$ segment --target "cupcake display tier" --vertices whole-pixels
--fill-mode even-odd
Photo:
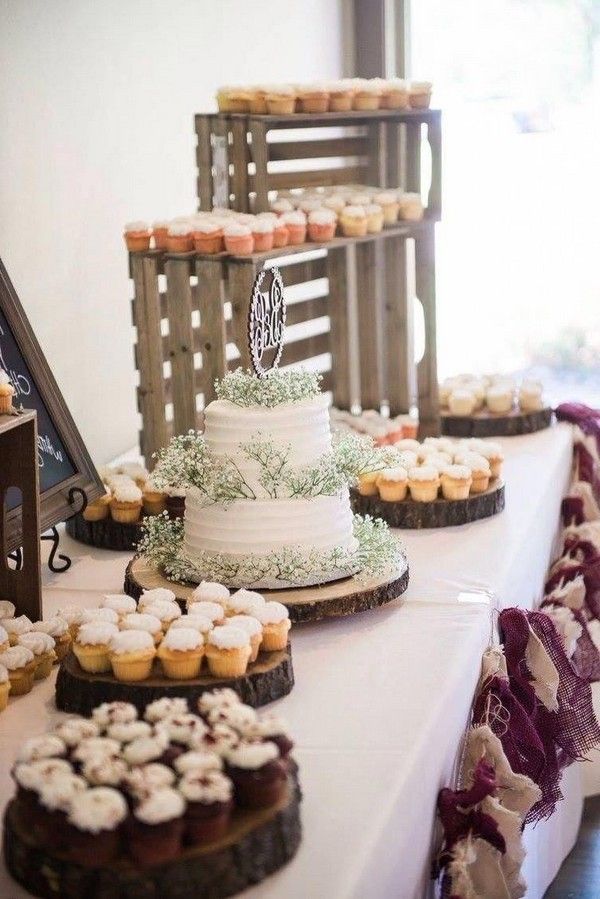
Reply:
[[[66,530],[70,537],[82,543],[104,549],[118,551],[134,551],[142,536],[141,523],[126,524],[115,521],[109,517],[102,520],[90,522],[85,520],[81,514],[77,514],[66,521]]]
[[[82,669],[73,653],[69,653],[60,666],[57,677],[55,698],[57,707],[65,712],[89,715],[94,708],[103,702],[122,701],[133,703],[141,714],[148,704],[163,697],[185,697],[191,708],[205,691],[226,687],[233,689],[244,703],[253,707],[259,707],[285,696],[293,689],[294,681],[291,648],[289,642],[285,650],[266,653],[262,651],[255,662],[249,664],[246,674],[240,677],[218,678],[206,674],[200,677],[184,681],[165,678],[157,661],[149,679],[137,682],[119,681],[112,673],[90,674]]]
[[[184,850],[175,861],[141,868],[124,859],[104,866],[88,867],[70,861],[68,854],[52,854],[36,842],[16,800],[8,805],[4,820],[4,857],[12,877],[33,895],[50,899],[61,896],[77,899],[179,899],[191,895],[198,899],[218,899],[232,895],[262,881],[293,858],[301,841],[300,803],[301,797],[296,770],[289,773],[287,790],[280,802],[270,808],[253,811],[236,809],[231,826],[223,839],[200,848]]]
[[[505,506],[505,487],[503,481],[498,479],[491,481],[489,489],[483,493],[470,495],[466,500],[447,500],[440,497],[432,502],[421,502],[410,499],[393,502],[384,501],[378,496],[363,496],[356,490],[351,490],[351,500],[354,511],[382,518],[392,527],[410,529],[439,528],[461,525],[490,517],[501,512]]]
[[[272,599],[282,603],[288,608],[291,621],[296,623],[350,615],[381,606],[399,597],[408,588],[409,570],[406,561],[393,572],[375,577],[355,578],[349,577],[323,585],[293,589],[265,590],[260,592],[267,599]],[[167,579],[161,570],[148,562],[143,556],[137,556],[128,565],[125,576],[124,591],[135,598],[139,598],[143,590],[159,587],[165,587],[175,592],[177,600],[184,605],[194,589],[195,585],[175,582]]]
[[[552,420],[552,408],[545,408],[535,412],[522,412],[516,409],[508,414],[496,414],[483,410],[470,416],[457,416],[447,412],[441,411],[441,430],[444,435],[454,437],[472,437],[487,438],[503,436],[517,436],[533,433],[551,426]]]

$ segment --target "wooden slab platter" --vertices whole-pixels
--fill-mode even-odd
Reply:
[[[296,768],[289,773],[287,790],[281,801],[268,809],[252,811],[235,810],[229,831],[223,839],[200,848],[184,850],[175,861],[141,868],[125,858],[104,866],[89,867],[74,863],[67,854],[51,853],[36,842],[16,800],[8,805],[4,819],[4,857],[9,871],[13,878],[34,896],[49,899],[60,897],[72,899],[221,899],[235,894],[263,880],[288,862],[295,854],[301,841],[300,801],[301,797]]]
[[[83,515],[77,514],[66,521],[66,531],[71,537],[79,542],[99,548],[117,551],[134,551],[142,537],[141,523],[125,524],[113,520],[110,516],[102,520],[91,522],[84,519]]]
[[[441,432],[446,436],[466,438],[470,437],[489,438],[503,436],[518,436],[532,433],[549,427],[552,422],[552,408],[546,408],[536,412],[524,413],[516,409],[508,414],[495,414],[483,409],[471,416],[458,416],[442,411],[441,416]]]
[[[257,660],[249,665],[246,673],[243,677],[219,679],[206,674],[201,677],[183,681],[173,680],[165,677],[157,660],[149,679],[137,682],[118,681],[111,673],[91,675],[82,669],[73,653],[69,653],[62,662],[57,675],[55,699],[57,707],[62,711],[89,716],[94,708],[104,702],[123,701],[134,703],[141,715],[148,704],[162,697],[177,697],[182,696],[188,700],[190,707],[195,708],[198,698],[207,690],[229,687],[237,692],[243,702],[254,707],[259,707],[287,695],[293,689],[294,681],[291,648],[289,642],[285,650],[259,654]]]
[[[505,508],[505,486],[500,478],[490,482],[490,487],[485,493],[475,494],[464,500],[447,500],[439,498],[429,503],[419,502],[409,499],[396,502],[389,502],[382,500],[377,496],[363,496],[355,490],[351,490],[351,502],[353,510],[360,514],[367,514],[381,518],[392,527],[410,529],[438,528],[462,525],[498,514]]]
[[[382,576],[363,579],[348,577],[319,586],[280,590],[260,591],[265,598],[277,600],[287,606],[291,621],[296,623],[350,615],[365,611],[385,604],[397,598],[407,589],[409,578],[408,563],[404,563],[395,571]],[[143,590],[159,587],[166,587],[174,591],[178,600],[184,605],[196,585],[173,582],[167,579],[160,569],[146,561],[143,556],[137,556],[128,565],[125,576],[124,591],[138,600]]]

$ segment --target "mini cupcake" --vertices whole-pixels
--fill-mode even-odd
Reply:
[[[55,734],[44,734],[27,739],[22,745],[17,756],[17,763],[28,763],[50,758],[64,758],[67,754],[67,746],[64,740]]]
[[[174,698],[164,697],[147,705],[144,713],[144,717],[148,722],[153,723],[159,722],[165,718],[189,713],[188,703],[186,699],[179,697]]]
[[[146,630],[126,630],[116,633],[111,639],[109,656],[113,674],[117,680],[127,682],[143,681],[149,677],[151,673],[153,660],[156,654],[156,650],[153,638]]]
[[[406,469],[400,466],[383,469],[379,474],[377,481],[377,489],[382,500],[390,502],[396,502],[404,500],[406,498],[408,486],[408,477]]]
[[[240,736],[247,733],[249,729],[256,723],[258,717],[255,709],[241,702],[235,704],[215,707],[210,710],[207,715],[207,720],[211,727],[221,724],[225,724],[234,729]]]
[[[199,675],[204,655],[204,638],[200,632],[192,628],[179,628],[169,630],[160,644],[158,651],[158,657],[162,665],[166,677],[177,680],[186,680],[198,677]]]
[[[228,625],[216,627],[209,633],[206,648],[206,656],[211,674],[215,677],[239,677],[245,674],[252,651],[248,634],[244,630]]]
[[[399,209],[399,205],[396,193],[392,191],[384,191],[375,194],[373,199],[375,203],[379,205],[383,211],[384,225],[392,225],[396,223],[398,219]]]
[[[225,687],[225,688],[216,689],[203,693],[198,700],[198,708],[201,715],[208,718],[211,711],[215,708],[219,708],[241,704],[241,700],[239,696],[233,689]]]
[[[425,461],[428,466],[436,468],[440,475],[453,461],[452,457],[450,454],[439,451],[428,454]]]
[[[38,795],[38,803],[35,815],[32,822],[31,832],[35,840],[49,850],[56,850],[61,851],[67,848],[68,832],[67,817],[76,796],[83,793],[88,787],[85,779],[71,772],[62,774],[55,774],[42,783]]]
[[[124,759],[114,756],[99,755],[89,757],[83,764],[81,769],[82,775],[91,786],[98,786],[121,787],[129,771],[129,767]],[[133,722],[133,724],[142,724],[142,722]],[[126,728],[129,725],[119,725]]]
[[[57,778],[72,775],[74,770],[66,759],[50,757],[31,762],[17,764],[11,773],[17,786],[17,801],[22,810],[28,812],[29,818],[37,813],[38,807],[39,794],[46,784]]]
[[[152,479],[148,479],[142,489],[142,500],[144,513],[147,515],[160,515],[166,508],[166,494],[155,485]]]
[[[224,241],[226,251],[232,255],[239,256],[246,256],[251,255],[254,251],[254,240],[251,228],[248,225],[233,221],[224,228]]]
[[[127,817],[128,811],[126,801],[119,791],[110,787],[93,787],[74,796],[71,803],[68,818],[69,829],[68,836],[69,854],[71,859],[78,864],[94,866],[110,864],[118,855],[120,847],[120,827]]]
[[[267,114],[266,91],[262,88],[252,88],[249,92],[249,112],[254,115],[262,115]]]
[[[194,601],[194,594],[188,599],[188,613],[196,616],[200,615],[207,618],[215,624],[220,624],[225,623],[225,611],[222,605],[218,602],[202,601]]]
[[[470,468],[466,466],[457,464],[447,465],[441,474],[441,485],[443,497],[447,500],[463,500],[468,498],[472,482],[472,476]]]
[[[144,606],[143,609],[144,614],[152,615],[160,619],[162,630],[166,632],[174,620],[181,617],[182,613],[181,609],[177,602],[155,601]]]
[[[299,210],[286,213],[281,216],[281,220],[285,225],[288,235],[288,245],[299,245],[306,242],[307,226],[307,219],[305,213]]]
[[[112,724],[116,722],[128,722],[136,720],[138,716],[137,708],[131,703],[121,701],[105,702],[96,707],[92,712],[92,720],[97,724],[100,729],[104,731]]]
[[[96,608],[82,609],[81,626],[89,623],[104,622],[117,625],[119,621],[119,615],[113,609],[105,607],[100,607]]]
[[[432,89],[433,86],[431,82],[427,82],[411,81],[409,85],[409,103],[412,108],[423,109],[429,107],[431,99]]]
[[[109,510],[111,499],[111,493],[107,492],[93,501],[88,503],[82,513],[84,520],[91,522],[103,520],[107,518],[109,514]]]
[[[340,226],[345,237],[364,237],[367,233],[367,218],[364,206],[350,205],[344,208],[340,215]]]
[[[185,253],[194,251],[194,240],[192,234],[192,227],[189,222],[175,221],[169,225],[166,242],[166,248],[169,253]]]
[[[206,732],[197,748],[215,752],[224,758],[229,751],[239,745],[241,738],[239,733],[232,727],[224,723],[218,723],[213,726]]]
[[[507,414],[513,409],[513,389],[507,385],[499,384],[488,388],[486,395],[486,401],[489,411],[495,414]]]
[[[282,248],[287,246],[289,242],[289,233],[285,223],[279,218],[274,224],[273,239],[273,244],[274,248]]]
[[[339,81],[328,84],[329,98],[329,111],[334,112],[345,112],[352,110],[353,94],[352,89],[343,81]]]
[[[125,462],[120,465],[118,469],[120,473],[124,476],[134,480],[138,487],[142,488],[146,482],[149,476],[149,472],[147,470],[142,464],[134,462]]]
[[[11,382],[9,375],[5,370],[0,368],[0,414],[8,414],[13,410],[12,402],[16,391]]]
[[[100,736],[82,739],[77,746],[71,751],[71,759],[74,765],[78,767],[83,767],[90,759],[111,758],[118,757],[121,751],[121,745],[119,741],[109,738]]]
[[[403,109],[409,107],[409,94],[408,85],[405,80],[399,78],[395,78],[385,81],[382,89],[381,102],[381,108],[388,109]]]
[[[229,777],[219,771],[201,770],[184,774],[178,785],[179,790],[186,802],[185,823],[185,842],[190,845],[198,846],[220,840],[227,831],[233,806],[233,784]]]
[[[5,666],[0,664],[0,712],[5,710],[8,704],[8,700],[11,686],[8,671]]]
[[[137,719],[129,722],[115,722],[109,725],[106,731],[107,737],[118,741],[123,744],[127,744],[143,737],[151,737],[154,733],[152,725],[146,721]]]
[[[383,230],[384,220],[384,212],[382,207],[376,203],[369,203],[364,207],[367,218],[367,233],[379,233]]]
[[[294,206],[290,199],[286,197],[279,197],[270,204],[271,210],[275,213],[280,216],[287,212],[291,212],[294,210]]]
[[[128,614],[135,613],[137,606],[135,599],[125,594],[106,594],[101,601],[101,608],[108,608],[115,612],[120,620]]]
[[[257,618],[251,615],[240,614],[232,616],[228,619],[228,623],[235,627],[239,627],[249,635],[252,652],[249,661],[250,664],[256,661],[261,646],[263,633],[263,626]]]
[[[227,587],[217,582],[201,581],[191,594],[191,602],[208,601],[223,604],[229,598],[230,592]]]
[[[264,252],[272,250],[274,246],[274,223],[269,219],[256,217],[251,226],[254,243],[254,252]]]
[[[214,752],[205,750],[190,750],[177,757],[174,761],[173,765],[178,775],[182,776],[199,772],[216,771],[222,771],[223,767],[223,758]]]
[[[317,197],[308,195],[297,202],[297,208],[308,216],[313,212],[323,208],[323,201],[321,196]]]
[[[58,724],[54,731],[54,735],[60,738],[69,750],[73,749],[77,746],[85,739],[97,737],[100,733],[100,729],[97,723],[90,719],[79,716],[71,716]]]
[[[267,90],[265,98],[268,113],[272,115],[286,115],[294,113],[296,102],[296,90],[290,86],[281,85]]]
[[[174,771],[168,766],[155,762],[151,762],[147,764],[138,765],[130,770],[123,778],[122,787],[130,797],[136,801],[141,801],[146,799],[156,791],[165,788],[172,787],[176,779]]]
[[[10,683],[10,691],[13,696],[23,695],[29,693],[33,686],[34,677],[36,666],[35,658],[32,652],[24,646],[14,645],[0,655],[0,664],[7,670]]]
[[[166,249],[167,243],[168,230],[171,222],[167,220],[158,220],[152,223],[152,231],[154,244],[154,248],[161,251]]]
[[[205,639],[209,632],[213,629],[215,625],[211,619],[203,615],[193,613],[193,605],[190,613],[183,615],[172,622],[168,630],[177,630],[183,628],[191,628],[199,632]]]
[[[340,194],[333,194],[327,197],[323,201],[323,207],[332,211],[336,214],[336,219],[339,217],[346,205],[346,201],[344,195]]]
[[[397,459],[397,464],[408,471],[411,468],[417,466],[419,460],[417,453],[411,450],[403,450],[399,452]]]
[[[298,88],[298,103],[300,111],[306,113],[319,114],[327,112],[329,107],[329,93],[325,86],[317,85]]]
[[[287,607],[281,603],[274,601],[269,601],[262,606],[258,606],[253,613],[263,627],[262,650],[268,652],[283,650],[287,647],[288,634],[291,624]]]
[[[361,79],[357,85],[353,95],[353,110],[370,111],[379,109],[382,94],[381,87],[378,79],[373,79],[373,82]]]
[[[134,861],[141,865],[152,865],[163,864],[176,858],[180,852],[184,828],[184,815],[186,804],[182,795],[172,788],[166,787],[156,790],[136,805],[127,826],[128,850]]]
[[[141,612],[148,605],[158,602],[176,602],[176,595],[174,591],[168,588],[159,587],[143,590],[138,603],[138,606]]]
[[[39,680],[44,679],[50,675],[54,663],[57,657],[54,649],[55,645],[54,639],[46,633],[32,631],[22,635],[18,639],[18,645],[24,646],[34,654],[36,665],[34,675],[34,680]]]
[[[163,633],[161,622],[156,616],[144,613],[132,613],[125,616],[122,620],[120,625],[122,631],[135,630],[145,631],[153,637],[155,644],[160,643]]]
[[[208,218],[202,221],[198,221],[193,228],[192,235],[196,252],[201,254],[212,255],[217,254],[224,251],[225,246],[224,241],[224,227],[217,221]]]
[[[187,712],[183,714],[168,716],[156,724],[156,734],[165,740],[165,752],[160,760],[167,764],[174,764],[176,758],[191,749],[204,749],[203,740],[208,732],[208,728],[204,720],[198,715]]]
[[[73,651],[82,669],[91,674],[105,673],[111,670],[109,645],[114,635],[118,633],[117,625],[106,622],[96,622],[82,625],[79,629],[76,639],[73,644]]]
[[[488,460],[490,466],[492,479],[500,477],[504,456],[500,444],[492,441],[484,441],[479,451],[482,456]]]
[[[337,216],[334,210],[323,208],[319,208],[309,213],[308,218],[308,235],[310,240],[316,242],[326,242],[334,239],[337,223]]]
[[[156,730],[151,736],[142,736],[135,739],[126,744],[122,749],[122,753],[123,757],[128,764],[134,766],[145,765],[151,762],[159,762],[168,746],[168,738],[166,734]]]
[[[264,597],[258,592],[242,588],[237,591],[227,600],[226,609],[228,615],[252,615],[256,607],[264,605],[265,601]]]
[[[409,487],[412,499],[419,502],[433,502],[437,497],[440,485],[440,480],[438,472],[436,468],[425,465],[408,470],[409,480]]]
[[[145,251],[149,250],[152,231],[148,223],[141,221],[136,221],[125,224],[124,229],[124,237],[128,251],[133,252]]]
[[[534,382],[523,382],[519,390],[518,398],[520,410],[525,413],[540,411],[543,407],[542,387]]]
[[[271,741],[278,747],[281,758],[286,759],[293,748],[294,744],[288,732],[287,722],[279,716],[274,714],[267,714],[259,717],[245,730],[244,736],[251,741],[259,740],[264,741]]]
[[[226,771],[233,782],[236,801],[241,807],[254,809],[270,807],[281,800],[285,791],[287,779],[286,764],[281,760],[278,747],[270,741],[250,743],[241,742],[239,746],[229,751],[226,757]]]
[[[414,221],[420,221],[424,215],[424,209],[421,197],[419,193],[411,192],[403,193],[399,194],[398,198],[399,208],[399,217],[401,220]]]
[[[476,398],[472,391],[466,388],[455,388],[450,394],[448,400],[448,407],[451,414],[457,416],[470,416],[474,413],[476,405]]]
[[[110,504],[111,515],[114,521],[121,523],[134,523],[139,520],[142,508],[142,492],[133,480],[123,480],[115,484]]]
[[[474,494],[483,493],[488,489],[491,476],[491,468],[486,458],[478,454],[467,452],[465,453],[456,453],[455,461],[461,466],[465,466],[470,470],[472,480],[470,488],[470,492]]]
[[[361,473],[358,478],[357,489],[360,495],[365,496],[376,496],[378,493],[377,483],[380,472],[379,470],[377,471]]]
[[[2,619],[1,624],[8,636],[10,645],[15,647],[18,642],[18,638],[24,634],[30,632],[33,627],[32,621],[25,615],[15,617]]]

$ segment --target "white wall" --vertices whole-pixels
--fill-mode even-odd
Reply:
[[[0,7],[0,252],[34,329],[94,460],[101,464],[136,443],[138,426],[135,404],[127,263],[121,227],[128,219],[169,217],[195,209],[195,166],[193,113],[213,108],[213,88],[224,83],[331,78],[342,74],[347,0],[53,0],[4,0]]]

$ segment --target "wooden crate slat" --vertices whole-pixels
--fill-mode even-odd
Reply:
[[[330,334],[327,332],[285,344],[281,362],[281,364],[285,366],[305,361],[330,351]]]
[[[421,186],[421,122],[411,122],[406,125],[406,157],[405,166],[406,190],[410,192],[420,192]]]
[[[234,207],[240,212],[249,212],[248,173],[247,165],[248,157],[247,128],[244,120],[237,120],[232,123],[232,138],[231,159],[233,166],[232,182],[231,184],[234,195]]]
[[[424,354],[417,367],[418,404],[419,408],[419,436],[427,436],[439,434],[440,426],[436,353],[435,269],[435,230],[433,224],[423,231],[415,241],[415,265],[416,293],[423,307],[424,319],[425,346]]]
[[[414,369],[414,348],[412,302],[408,292],[407,249],[405,238],[396,238],[384,243],[385,264],[384,269],[384,361],[386,376],[387,398],[392,415],[409,412],[413,393]]]
[[[318,259],[297,261],[292,256],[289,262],[284,260],[277,264],[280,270],[286,287],[304,283],[312,280],[316,280],[327,276],[326,257],[323,256]]]
[[[202,361],[202,372],[204,384],[204,401],[205,405],[215,399],[214,381],[223,377],[226,371],[226,345],[227,341],[222,279],[222,263],[205,260],[197,260],[195,269],[198,280],[197,291],[200,313],[202,339],[201,343]]]
[[[427,137],[430,145],[432,165],[431,170],[431,184],[429,194],[427,207],[429,216],[437,221],[441,218],[442,206],[442,174],[441,119],[438,117],[430,122],[427,127]]]
[[[250,367],[250,357],[248,345],[248,317],[250,300],[252,295],[252,290],[258,267],[249,262],[241,264],[230,262],[227,265],[228,296],[232,307],[232,329],[234,337],[234,342],[240,354],[239,365],[246,369]]]
[[[194,338],[192,326],[192,292],[190,278],[192,271],[190,263],[187,259],[169,259],[166,264],[167,287],[169,310],[168,358],[171,364],[171,376],[173,391],[174,425],[177,432],[182,433],[195,426],[196,413],[194,389],[195,385],[194,354]]]
[[[286,142],[269,142],[268,147],[269,161],[297,160],[315,158],[359,157],[368,155],[369,149],[369,139],[365,136],[358,136],[354,137],[345,137],[327,138],[301,141],[297,140]]]
[[[341,247],[327,253],[327,268],[329,284],[329,300],[331,337],[333,402],[337,407],[348,410],[352,406],[350,361],[349,310],[347,248]]]
[[[209,118],[202,116],[196,116],[196,122],[197,144],[198,188],[199,208],[203,210],[211,209],[213,204],[212,154],[211,137],[211,128]]]
[[[268,198],[269,185],[267,178],[268,159],[267,136],[266,126],[261,122],[251,121],[249,128],[251,136],[250,154],[255,167],[256,175],[247,175],[249,190],[255,192],[254,207],[255,212],[268,211],[269,207]]]
[[[268,190],[278,190],[292,188],[318,186],[332,186],[359,183],[368,180],[369,169],[368,165],[356,165],[338,168],[289,172],[267,173],[267,182]],[[250,190],[255,189],[256,176],[249,176]]]
[[[382,370],[381,333],[381,318],[382,306],[378,286],[376,248],[380,243],[371,242],[356,245],[356,278],[358,306],[359,353],[360,363],[360,400],[362,408],[379,408],[384,397]]]
[[[307,322],[325,316],[329,315],[329,300],[328,296],[324,296],[296,302],[297,303],[287,305],[286,324],[289,326]]]

